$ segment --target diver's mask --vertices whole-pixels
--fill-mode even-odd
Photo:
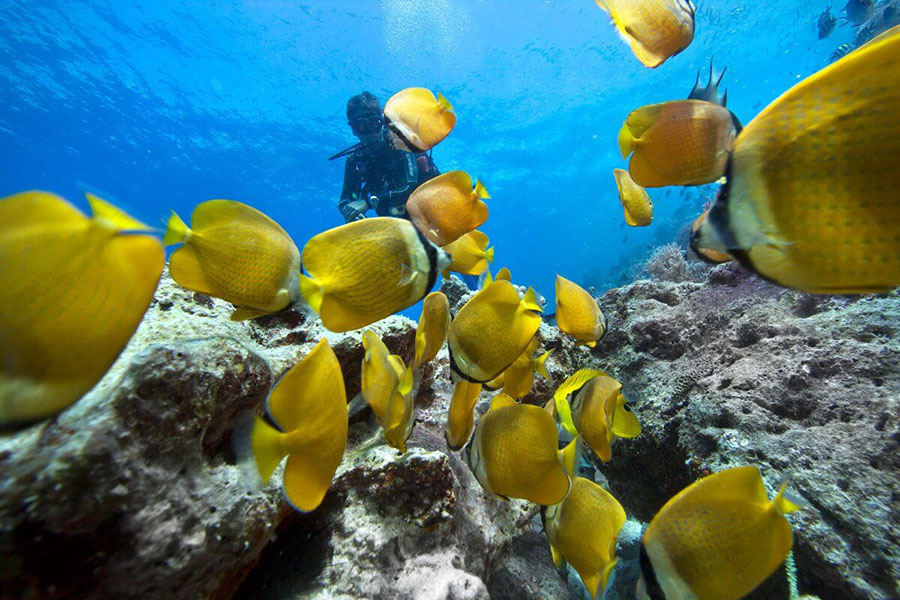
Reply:
[[[358,116],[348,121],[353,133],[359,138],[362,143],[366,145],[382,141],[384,137],[383,127],[384,121],[380,114],[367,114]]]

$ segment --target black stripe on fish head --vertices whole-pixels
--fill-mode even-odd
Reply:
[[[424,151],[411,142],[391,120],[385,114],[384,121],[388,129],[396,135],[407,149],[411,152],[424,152]]]
[[[413,224],[413,227],[428,259],[429,266],[428,279],[424,290],[421,296],[417,301],[423,299],[433,288],[436,282],[438,273],[438,248],[428,240],[426,236]]]
[[[658,581],[652,564],[646,552],[645,546],[641,542],[639,563],[640,569],[640,575],[644,582],[645,586],[645,590],[650,600],[666,600],[665,595]]]

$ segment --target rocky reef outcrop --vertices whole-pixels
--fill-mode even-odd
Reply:
[[[442,429],[452,391],[446,349],[422,368],[416,407],[418,422],[405,455],[368,443],[378,430],[367,410],[352,417],[347,452],[322,506],[310,513],[296,513],[284,500],[275,478],[260,491],[244,482],[230,450],[231,427],[249,411],[261,412],[269,389],[324,336],[340,360],[349,398],[357,394],[363,350],[358,333],[332,334],[296,310],[241,323],[229,321],[230,304],[178,288],[165,274],[147,316],[111,371],[87,396],[51,420],[0,437],[0,598],[386,598],[390,599],[587,598],[575,572],[554,568],[535,506],[486,495],[457,454],[447,451]],[[639,438],[616,443],[611,463],[597,466],[595,479],[614,493],[630,515],[619,541],[619,561],[607,599],[632,598],[641,528],[670,496],[705,473],[740,464],[759,464],[772,488],[783,473],[811,505],[796,515],[796,558],[801,589],[826,598],[897,598],[900,477],[900,366],[900,298],[897,294],[863,297],[816,297],[783,290],[727,264],[713,269],[704,282],[644,280],[607,292],[599,301],[609,320],[609,335],[593,350],[577,347],[550,324],[540,326],[544,349],[555,350],[547,364],[553,381],[539,379],[524,401],[543,404],[561,381],[579,367],[603,368],[619,378],[645,429]],[[393,316],[371,327],[395,354],[412,357],[415,322]],[[787,598],[783,572],[778,572],[754,598]],[[454,308],[469,293],[456,279],[443,284]],[[487,409],[486,396],[475,409]]]

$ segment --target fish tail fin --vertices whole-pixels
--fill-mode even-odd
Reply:
[[[627,123],[621,127],[618,136],[618,145],[623,159],[628,157],[635,149],[635,139]]]
[[[494,253],[495,255],[494,247],[489,247],[485,252],[485,259],[488,263],[492,263],[494,259]]]
[[[324,294],[321,286],[316,280],[301,273],[299,276],[299,285],[301,295],[309,306],[317,313],[320,313],[324,298]]]
[[[564,469],[573,481],[577,476],[577,469],[580,457],[580,443],[581,439],[580,435],[575,435],[573,438],[562,450],[558,451],[560,460]]]
[[[552,350],[549,350],[544,353],[536,360],[535,369],[542,377],[549,380],[550,376],[546,368],[546,362],[548,358],[552,352]]]
[[[448,111],[453,112],[454,108],[450,102],[439,91],[437,97],[437,102],[440,108],[444,111]]]
[[[474,193],[478,198],[483,199],[490,199],[491,197],[484,185],[480,180],[476,180],[476,183],[474,189]]]
[[[611,12],[608,6],[604,0],[595,0],[596,4],[603,10],[609,13]]]
[[[117,231],[128,230],[148,231],[154,229],[129,215],[121,209],[105,200],[89,192],[85,194],[92,211],[94,220],[98,222],[103,223]]]
[[[403,397],[408,396],[412,391],[414,386],[415,372],[415,366],[409,366],[404,368],[399,384],[398,390]]]
[[[480,290],[484,289],[488,286],[494,281],[489,268],[487,268],[480,276],[479,288]]]
[[[789,482],[789,476],[783,476],[780,482],[778,492],[772,502],[779,512],[784,515],[791,513],[804,508],[808,505],[807,501],[792,493],[786,489]]]
[[[538,300],[537,295],[533,288],[529,287],[522,301],[523,307],[527,310],[542,312],[542,308]]]
[[[261,487],[271,476],[285,455],[281,445],[282,433],[269,425],[259,415],[253,415],[252,418],[246,418],[238,423],[233,430],[232,439],[232,444],[235,455],[242,474],[247,481],[256,487]]]
[[[180,218],[174,210],[173,210],[167,224],[167,228],[163,240],[163,245],[166,246],[186,242],[190,237],[192,232],[185,222]]]
[[[596,599],[598,596],[598,590],[600,589],[601,577],[599,573],[592,573],[582,576],[582,581],[587,589],[592,600]]]
[[[601,587],[598,589],[601,595],[606,588],[611,574],[618,561],[618,558],[613,558],[605,567],[601,575]],[[614,550],[615,541],[612,544]]]

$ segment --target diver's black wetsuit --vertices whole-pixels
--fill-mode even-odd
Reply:
[[[337,206],[342,213],[346,204],[359,199],[366,200],[373,196],[378,198],[377,204],[372,207],[378,215],[408,218],[405,205],[408,198],[418,185],[440,174],[430,156],[423,153],[412,153],[394,149],[388,141],[384,140],[366,145],[362,145],[346,158],[343,189]]]

